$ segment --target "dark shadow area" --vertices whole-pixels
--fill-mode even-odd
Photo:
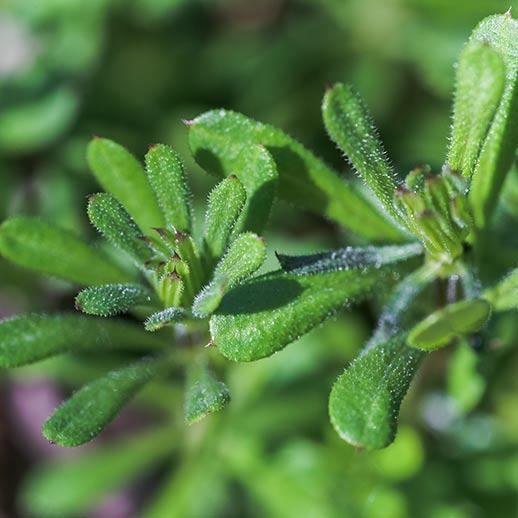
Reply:
[[[261,185],[259,189],[256,190],[248,200],[249,206],[251,207],[244,222],[244,228],[247,230],[261,233],[265,226],[265,222],[268,220],[270,213],[270,209],[275,195],[276,181],[273,179]]]
[[[224,170],[220,160],[213,152],[207,149],[202,148],[198,148],[194,155],[195,161],[207,172],[220,178],[225,178]]]
[[[302,196],[304,199],[304,205],[307,209],[318,211],[325,210],[328,204],[328,198],[315,183],[314,179],[310,175],[307,166],[301,157],[295,152],[287,146],[270,146],[266,145],[267,149],[272,155],[278,167],[279,171],[284,171],[284,174],[279,176],[279,191],[282,197],[291,201],[298,201]]]
[[[301,157],[287,146],[278,146],[264,145],[271,154],[279,172],[279,195],[283,198],[313,211],[324,212],[328,204],[328,197],[315,183],[308,170],[307,166]],[[196,162],[208,172],[219,177],[225,177],[224,169],[218,156],[208,149],[204,148],[197,148],[195,155]],[[259,206],[265,201],[265,197],[272,195],[274,187],[273,182],[268,182],[257,193],[252,202]],[[245,150],[248,143],[253,143],[253,138],[247,143],[242,143]],[[234,171],[239,176],[240,172]]]
[[[280,278],[262,277],[235,288],[225,295],[216,313],[224,315],[249,314],[278,308],[287,304],[297,297],[304,289],[296,280]]]

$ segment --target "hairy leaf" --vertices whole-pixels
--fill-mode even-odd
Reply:
[[[375,246],[361,247],[347,247],[326,252],[302,256],[290,256],[277,253],[277,257],[284,271],[302,275],[327,272],[355,268],[363,268],[371,266],[378,266],[408,259],[422,253],[422,246],[416,242],[408,245],[398,246],[374,247]]]
[[[216,280],[211,281],[208,285],[204,287],[200,293],[195,298],[193,302],[192,309],[193,314],[198,318],[205,318],[211,315],[218,307],[224,295],[229,289],[227,278],[223,277]]]
[[[141,475],[177,447],[171,428],[164,428],[126,439],[119,439],[114,443],[102,445],[79,456],[56,460],[43,465],[30,475],[23,488],[23,498],[24,506],[31,515],[52,518],[58,516],[86,515],[103,497],[124,486]]]
[[[389,214],[399,217],[393,206],[393,196],[396,189],[396,183],[393,169],[388,161],[384,150],[369,112],[363,101],[350,85],[338,84],[327,91],[323,101],[322,111],[326,128],[331,138],[346,155],[360,176],[372,190]]]
[[[452,169],[459,172],[464,176],[471,177],[474,171],[480,150],[501,98],[505,81],[505,65],[499,54],[486,43],[471,39],[461,54],[457,70],[457,80],[451,141],[447,161]]]
[[[518,143],[518,21],[512,18],[510,14],[489,17],[482,21],[472,34],[470,41],[479,41],[490,46],[497,52],[504,63],[506,72],[504,89],[499,106],[495,114],[486,139],[482,147],[472,179],[469,196],[476,227],[480,229],[485,227],[494,208],[503,182],[513,163]]]
[[[103,189],[113,195],[124,207],[144,233],[149,233],[153,227],[164,227],[164,218],[159,207],[154,193],[146,177],[142,166],[124,147],[110,140],[101,138],[95,138],[90,143],[87,150],[87,157],[89,165]]]
[[[504,311],[514,309],[518,309],[518,267],[512,271],[494,287],[488,290],[484,293],[484,297],[491,302],[492,306],[495,311]]]
[[[127,253],[139,267],[152,258],[153,254],[150,248],[142,239],[142,235],[139,229],[131,217],[124,208],[112,195],[105,193],[100,193],[90,197],[88,205],[88,216],[93,226],[109,241],[117,247]]]
[[[166,359],[143,358],[137,362],[110,372],[106,375],[84,386],[59,406],[44,424],[42,431],[45,438],[54,443],[68,447],[78,446],[94,439],[118,414],[123,407],[151,380],[163,370]]]
[[[188,424],[192,424],[202,419],[212,413],[219,411],[229,403],[230,399],[230,394],[228,389],[224,383],[216,379],[204,366],[194,365],[189,370],[186,384],[184,409],[185,419]]]
[[[69,352],[94,351],[103,351],[113,349],[125,349],[142,350],[159,348],[164,345],[163,339],[158,339],[148,334],[139,326],[120,321],[89,318],[82,315],[40,315],[28,314],[6,320],[0,321],[0,367],[15,367],[35,362],[55,355]]]
[[[390,444],[395,438],[400,405],[423,356],[422,352],[407,346],[405,334],[398,334],[386,342],[380,343],[369,349],[355,360],[337,380],[333,386],[330,396],[329,409],[331,421],[340,437],[355,446],[370,449],[382,448]]]
[[[178,322],[182,320],[186,317],[186,313],[183,309],[175,307],[169,307],[164,310],[154,313],[147,318],[145,322],[145,329],[148,331],[156,331],[170,324]]]
[[[208,261],[211,265],[218,260],[223,254],[227,246],[230,236],[246,200],[246,192],[238,178],[235,176],[229,176],[218,184],[209,195],[208,207],[205,221],[204,242],[204,249],[208,257]]]
[[[233,289],[226,294],[210,322],[212,339],[222,354],[233,361],[250,361],[271,355],[313,328],[334,313],[368,294],[372,289],[390,278],[391,274],[388,268],[373,268],[363,270],[348,270],[304,276],[299,276],[278,271],[254,278]]]
[[[145,156],[147,177],[156,196],[167,223],[180,231],[189,232],[191,227],[190,200],[190,193],[186,182],[183,164],[178,154],[169,146],[160,144],[152,147]]]
[[[92,285],[113,282],[125,282],[131,277],[122,270],[105,254],[101,251],[93,248],[70,232],[45,221],[30,217],[19,216],[6,220],[0,227],[0,253],[9,260],[23,267],[83,285]]]
[[[263,263],[266,255],[266,250],[264,242],[260,237],[252,233],[245,233],[239,235],[231,244],[228,250],[216,267],[212,281],[199,293],[194,302],[193,307],[193,313],[198,317],[203,318],[214,312],[218,306],[225,293],[238,282],[248,277],[257,271]]]
[[[252,120],[241,114],[224,110],[215,110],[206,113],[189,122],[189,140],[192,151],[198,163],[208,171],[219,176],[226,176],[240,173],[234,169],[237,161],[251,146],[259,144],[265,146],[275,161],[279,176],[279,196],[316,213],[330,218],[358,234],[376,240],[388,240],[401,241],[403,237],[400,231],[394,227],[360,191],[342,179],[322,161],[291,137],[274,127]]]
[[[138,305],[148,304],[152,301],[149,291],[141,286],[129,284],[109,284],[87,288],[78,294],[75,301],[76,308],[81,311],[88,314],[106,317],[115,315],[126,312]]]
[[[489,317],[491,312],[491,306],[485,299],[475,299],[473,300],[464,300],[447,306],[431,314],[415,326],[410,332],[408,336],[408,344],[417,348],[428,351],[437,349],[447,344],[455,337],[462,335],[476,332],[482,327]]]

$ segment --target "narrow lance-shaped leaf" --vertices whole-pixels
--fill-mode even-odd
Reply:
[[[301,275],[341,270],[355,268],[362,268],[370,266],[379,266],[386,264],[408,259],[423,252],[422,246],[418,243],[412,243],[407,245],[399,246],[373,247],[375,246],[361,247],[347,247],[327,252],[301,256],[291,256],[280,254],[276,255],[284,271],[289,272],[296,273]]]
[[[264,239],[253,233],[245,233],[238,236],[232,243],[224,256],[219,262],[214,271],[214,278],[218,278],[227,277],[230,287],[257,271],[263,263],[266,255],[266,249]]]
[[[457,72],[457,79],[451,141],[447,160],[450,167],[464,176],[471,177],[473,173],[480,150],[501,98],[505,82],[505,65],[499,54],[485,42],[473,40],[467,44],[460,57]]]
[[[453,338],[478,331],[483,326],[490,316],[491,310],[491,306],[485,299],[475,299],[473,300],[464,300],[447,306],[433,313],[417,324],[410,332],[408,336],[408,344],[419,349],[429,351],[437,349],[448,344]]]
[[[44,423],[42,431],[45,438],[54,443],[68,447],[78,446],[94,439],[118,414],[123,407],[150,381],[156,376],[165,370],[170,360],[165,356],[161,358],[144,358],[132,364],[110,372],[106,375],[84,386],[59,406],[48,420]]]
[[[219,411],[229,403],[230,399],[230,394],[228,389],[225,384],[214,377],[204,365],[192,365],[188,372],[185,393],[185,400],[184,409],[185,419],[188,424],[192,424],[202,419],[212,413]]]
[[[490,301],[494,310],[497,311],[504,311],[514,309],[518,309],[518,268],[512,271],[494,287],[488,290],[484,294],[484,298]]]
[[[106,317],[124,313],[139,305],[147,305],[151,303],[152,299],[148,290],[139,285],[125,284],[109,284],[87,288],[79,293],[76,298],[75,303],[77,309],[87,314]]]
[[[377,268],[373,267],[365,270],[348,270],[304,276],[300,276],[279,271],[254,278],[233,289],[226,294],[210,322],[211,335],[215,344],[224,356],[235,361],[253,361],[270,355],[292,342],[341,309],[367,295],[376,286],[381,285],[395,274],[387,267]]]
[[[160,348],[165,345],[163,339],[156,338],[148,334],[139,326],[122,321],[97,319],[86,317],[82,315],[67,315],[57,316],[28,314],[0,322],[0,367],[15,367],[32,363],[56,355],[69,352],[94,351],[104,351],[112,349],[142,350]]]
[[[322,108],[325,125],[330,137],[346,155],[360,176],[372,190],[389,214],[399,220],[399,215],[393,205],[393,196],[397,186],[393,169],[386,158],[386,154],[377,135],[377,131],[370,115],[364,103],[357,93],[349,85],[337,84],[326,92]]]
[[[480,229],[485,228],[496,204],[504,180],[513,163],[518,143],[518,22],[509,14],[489,17],[482,21],[472,35],[470,40],[485,42],[499,54],[505,65],[506,74],[505,79],[505,85],[501,100],[480,153],[470,186],[469,199],[476,227]]]
[[[147,318],[145,322],[145,329],[148,331],[156,331],[166,326],[180,321],[186,318],[186,312],[181,308],[173,307],[169,307],[164,310],[154,313]]]
[[[152,147],[145,156],[147,177],[165,217],[166,223],[173,226],[176,230],[189,232],[191,227],[190,194],[186,181],[183,163],[178,154],[169,146],[160,144]]]
[[[406,345],[406,336],[403,332],[385,342],[379,343],[357,358],[335,382],[330,395],[329,408],[331,422],[341,438],[355,446],[370,449],[382,448],[390,444],[395,438],[400,405],[407,391],[424,353]]]
[[[360,355],[346,372],[340,376],[333,387],[330,399],[330,411],[331,419],[340,436],[352,444],[368,448],[380,448],[390,443],[395,435],[399,405],[418,366],[421,353],[409,349],[404,344],[405,337],[399,334],[412,316],[412,304],[417,296],[437,275],[439,268],[436,263],[430,262],[425,264],[403,279],[394,289],[382,312],[376,329]],[[383,372],[383,364],[387,359],[386,370]],[[357,385],[358,393],[354,392]],[[404,383],[400,388],[399,382]]]
[[[404,238],[399,230],[394,227],[362,193],[351,184],[345,181],[334,171],[297,141],[277,128],[252,120],[241,114],[224,110],[214,110],[206,113],[189,122],[189,140],[192,151],[198,163],[208,171],[220,177],[240,173],[234,169],[240,158],[253,145],[263,145],[272,156],[276,164],[279,177],[279,196],[313,212],[328,217],[360,235],[376,240],[387,240],[400,241]]]
[[[131,438],[119,440],[114,443],[99,446],[95,450],[86,452],[82,455],[53,461],[40,467],[30,475],[23,485],[22,498],[26,511],[35,516],[46,517],[86,515],[103,497],[124,486],[157,463],[177,447],[178,443],[174,439],[174,431],[169,427],[151,431]]]
[[[209,195],[208,207],[205,221],[204,242],[204,249],[209,266],[215,263],[223,254],[228,244],[229,239],[235,224],[240,214],[246,200],[246,193],[239,179],[235,176],[230,176],[218,184]]]
[[[14,263],[29,269],[54,276],[65,280],[84,285],[92,285],[113,282],[123,282],[128,280],[132,277],[114,264],[110,257],[101,251],[93,248],[70,232],[52,224],[36,218],[19,216],[5,221],[0,227],[0,254]]]
[[[100,193],[90,197],[88,205],[88,216],[93,226],[109,241],[114,245],[129,255],[137,265],[142,268],[145,262],[150,260],[153,256],[152,251],[143,239],[141,232],[131,217],[120,203],[111,195],[107,193]]]
[[[145,175],[143,168],[133,155],[120,145],[108,139],[94,138],[90,143],[87,150],[87,157],[89,165],[103,189],[113,195],[124,207],[144,233],[149,233],[153,227],[164,227],[164,218],[159,207],[154,193]]]
[[[246,278],[254,273],[260,268],[264,261],[266,253],[264,240],[255,234],[251,233],[245,233],[238,236],[231,244],[228,250],[216,267],[212,281],[199,293],[194,302],[193,307],[193,313],[198,317],[203,318],[209,315],[216,310],[225,293],[238,282]]]

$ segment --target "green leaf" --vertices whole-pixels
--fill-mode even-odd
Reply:
[[[504,180],[513,163],[518,143],[518,58],[518,21],[513,19],[509,13],[504,15],[489,17],[482,21],[472,34],[470,41],[478,41],[488,45],[498,53],[505,65],[505,85],[501,100],[490,127],[485,141],[482,147],[472,179],[469,196],[476,227],[481,230],[486,227],[497,201]]]
[[[241,114],[224,110],[214,110],[206,113],[189,122],[189,140],[192,151],[198,163],[208,171],[221,177],[239,173],[235,168],[237,162],[251,147],[258,144],[264,146],[272,156],[276,164],[279,177],[279,196],[304,208],[338,222],[359,235],[376,240],[386,240],[401,241],[403,237],[400,231],[394,227],[360,191],[342,179],[335,172],[298,142],[278,129],[255,121]]]
[[[341,438],[353,445],[371,450],[385,447],[394,440],[397,428],[397,420],[400,406],[424,353],[407,346],[405,334],[398,334],[387,341],[365,350],[346,370],[337,380],[333,386],[330,397],[329,408],[331,422]]]
[[[384,150],[369,112],[360,96],[348,85],[344,85],[339,83],[327,91],[324,97],[322,109],[325,126],[330,137],[346,155],[357,172],[374,193],[387,211],[397,220],[399,216],[393,205],[393,197],[397,186],[393,169],[388,161]]]
[[[92,440],[101,433],[104,429],[118,414],[123,407],[150,381],[162,371],[167,361],[163,358],[144,358],[134,363],[112,371],[106,375],[86,385],[76,392],[56,409],[50,418],[44,423],[42,431],[45,438],[51,442],[67,447],[79,446]]]
[[[291,256],[280,254],[276,255],[284,271],[302,275],[327,272],[355,268],[361,268],[391,263],[407,259],[422,253],[422,246],[417,243],[412,243],[404,246],[396,246],[376,247],[372,246],[364,247],[347,247],[327,252],[309,255],[299,256]]]
[[[130,256],[138,267],[141,267],[154,256],[152,251],[142,238],[142,234],[137,226],[131,217],[124,208],[112,195],[105,193],[99,193],[90,197],[87,210],[89,219],[92,224],[107,240]]]
[[[186,182],[183,164],[179,155],[169,146],[159,144],[152,147],[145,156],[147,177],[165,217],[166,223],[173,226],[177,231],[189,232],[191,227],[190,192]]]
[[[76,309],[88,314],[93,315],[106,317],[124,313],[139,305],[146,305],[151,303],[151,297],[149,291],[141,286],[129,284],[109,284],[87,288],[79,293],[76,298],[75,303]]]
[[[2,109],[2,116],[0,120],[0,150],[10,152],[35,151],[49,144],[59,137],[72,123],[76,115],[79,103],[77,96],[71,88],[63,87],[52,88],[50,92],[32,101],[18,105],[9,102]]]
[[[228,244],[230,236],[246,200],[246,192],[238,178],[235,176],[230,176],[220,182],[212,191],[209,196],[207,213],[205,221],[204,242],[204,249],[209,265],[214,264],[223,254]]]
[[[19,216],[6,220],[0,227],[0,253],[9,260],[16,264],[35,271],[51,275],[65,280],[84,285],[91,285],[126,281],[131,277],[120,268],[105,254],[101,251],[93,248],[70,232],[45,221],[30,217]]]
[[[431,314],[415,326],[410,332],[408,336],[408,344],[414,347],[427,351],[435,350],[446,345],[454,338],[462,335],[476,332],[483,326],[490,316],[491,310],[491,306],[485,299],[476,299],[472,300],[464,300],[447,306]]]
[[[59,516],[85,516],[107,495],[121,488],[141,476],[178,446],[171,428],[162,428],[127,439],[119,439],[113,443],[102,445],[81,455],[52,461],[37,468],[24,483],[22,497],[25,509],[31,515],[52,518]]]
[[[226,294],[210,322],[211,333],[213,341],[224,356],[235,361],[253,361],[270,355],[292,342],[341,309],[367,295],[373,288],[381,286],[392,276],[389,268],[373,268],[361,270],[349,270],[305,276],[300,276],[279,271],[254,278],[233,289]]]
[[[238,282],[248,277],[257,271],[264,262],[266,254],[266,248],[263,239],[252,233],[245,233],[239,235],[231,244],[228,250],[216,267],[212,281],[197,295],[193,305],[193,313],[200,318],[205,318],[216,310],[220,303],[225,293]]]
[[[230,245],[224,256],[217,265],[214,272],[214,278],[226,277],[231,286],[256,272],[264,262],[266,254],[266,247],[263,239],[254,233],[248,232],[239,235]]]
[[[230,394],[228,389],[224,383],[216,379],[208,370],[205,366],[197,365],[193,365],[189,370],[186,384],[184,409],[185,419],[188,424],[192,424],[202,419],[208,415],[219,411],[229,403],[230,399]]]
[[[513,270],[506,276],[494,287],[484,292],[484,296],[491,304],[494,311],[500,312],[514,309],[518,309],[518,268]]]
[[[166,326],[180,321],[186,318],[186,313],[183,309],[175,307],[170,307],[158,312],[154,313],[147,318],[145,322],[145,330],[154,332]]]
[[[464,176],[471,177],[474,171],[480,150],[501,98],[505,82],[505,65],[498,53],[485,42],[471,40],[462,52],[458,62],[452,132],[447,160],[450,167]]]
[[[139,326],[116,320],[95,319],[80,315],[40,315],[28,314],[6,320],[0,321],[0,366],[9,368],[29,364],[55,355],[69,352],[94,351],[103,351],[114,349],[145,350],[150,348],[154,349],[164,347],[163,339],[158,339],[148,334]]]
[[[164,227],[164,218],[158,204],[154,193],[139,162],[123,147],[109,139],[95,138],[90,143],[87,150],[87,159],[90,167],[103,189],[114,196],[124,207],[145,234],[149,233],[153,227]]]

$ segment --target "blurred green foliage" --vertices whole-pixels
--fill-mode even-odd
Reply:
[[[339,80],[354,83],[371,106],[397,170],[405,172],[421,162],[433,162],[445,154],[455,58],[473,26],[486,15],[518,6],[517,1],[477,0],[466,2],[439,0],[99,0],[4,0],[0,9],[1,52],[0,67],[0,218],[16,213],[41,214],[64,227],[90,231],[84,217],[85,195],[95,188],[86,170],[85,147],[92,134],[113,138],[141,156],[154,141],[170,143],[187,159],[187,135],[180,120],[221,105],[286,129],[337,167],[343,168],[322,127],[318,103],[326,84]],[[302,339],[274,357],[249,365],[229,365],[214,355],[221,369],[226,369],[233,400],[227,411],[186,429],[158,429],[150,436],[116,439],[118,450],[106,441],[96,457],[110,466],[110,485],[99,485],[99,464],[88,462],[91,452],[37,469],[11,499],[40,516],[70,515],[97,506],[106,494],[132,481],[145,481],[146,492],[132,486],[144,515],[196,518],[202,516],[356,517],[507,518],[517,513],[518,475],[518,361],[515,316],[503,313],[489,331],[492,338],[479,353],[463,346],[437,355],[427,363],[403,407],[402,427],[396,441],[388,449],[372,453],[359,452],[337,439],[328,422],[325,404],[331,384],[366,339],[373,322],[373,308],[365,306]],[[6,315],[26,309],[70,308],[72,291],[62,283],[44,281],[0,261],[0,307]],[[283,204],[277,204],[270,226],[270,249],[282,242],[282,251],[306,252],[348,240],[320,219],[299,212],[295,219]],[[107,371],[110,366],[75,358],[54,360],[15,372],[15,383],[43,377],[54,377],[66,391]],[[136,404],[181,413],[181,396],[155,383],[144,390]],[[188,178],[206,193],[214,183],[190,161]],[[517,204],[500,207],[500,219],[508,222]],[[204,201],[202,196],[193,201],[198,214]],[[453,354],[444,382],[446,356]],[[513,189],[510,178],[506,200],[512,200]],[[154,463],[154,476],[143,480]]]

